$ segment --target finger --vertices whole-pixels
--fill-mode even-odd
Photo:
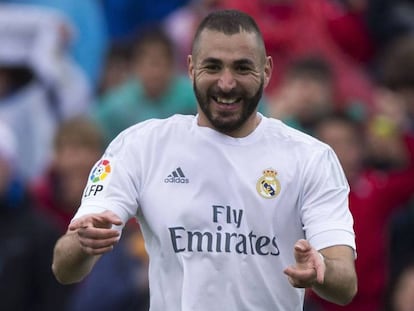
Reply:
[[[99,215],[101,217],[102,221],[115,225],[122,225],[123,222],[122,221],[119,216],[112,212],[112,211],[107,210],[105,211]]]
[[[86,222],[84,218],[80,218],[78,219],[73,221],[69,224],[68,228],[70,231],[74,231],[87,226],[88,225],[86,224],[91,222]]]
[[[312,286],[316,278],[316,272],[314,269],[298,270],[292,267],[289,267],[283,271],[290,279],[290,283],[295,287],[298,287],[303,288]]]
[[[299,252],[306,252],[310,250],[311,248],[311,247],[308,241],[303,239],[301,239],[297,241],[294,246],[294,249]]]
[[[99,240],[92,239],[86,238],[80,238],[79,241],[82,247],[89,248],[97,249],[104,248],[115,245],[118,241],[118,239],[116,238],[107,239]]]
[[[110,228],[114,225],[121,225],[122,223],[122,221],[118,219],[110,217],[106,217],[105,215],[98,215],[100,216],[96,216],[93,220],[93,226],[99,228],[105,228],[109,229]]]
[[[295,243],[294,248],[294,255],[296,262],[297,266],[304,269],[308,268],[312,268],[314,265],[312,260],[313,250],[310,244],[307,240],[301,239]]]
[[[113,250],[113,245],[110,246],[101,248],[95,249],[97,248],[87,247],[82,247],[83,251],[88,254],[91,255],[100,255],[104,254]]]
[[[311,279],[316,279],[316,270],[312,268],[304,269],[296,269],[296,268],[291,266],[291,267],[286,268],[284,271],[285,274],[293,278],[298,280],[303,281]]]
[[[98,214],[94,214],[86,215],[75,220],[70,223],[68,229],[72,231],[82,228],[91,226],[93,227],[106,228],[110,228],[114,225],[122,225],[122,220],[114,213],[108,210]]]
[[[74,223],[70,223],[68,229],[70,231],[74,231],[80,228],[80,227],[77,222],[72,222]]]
[[[78,230],[78,235],[83,238],[95,239],[98,240],[102,239],[119,238],[120,234],[117,230],[111,229],[98,228],[90,227],[83,227],[79,229]]]
[[[306,286],[299,284],[297,281],[290,277],[288,277],[288,280],[291,285],[296,288],[306,288]]]

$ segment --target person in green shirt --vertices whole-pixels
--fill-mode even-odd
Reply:
[[[141,33],[135,42],[132,52],[131,69],[132,75],[125,82],[100,96],[92,111],[92,116],[102,128],[108,142],[118,135],[121,131],[138,122],[153,118],[165,118],[177,113],[184,114],[195,114],[197,105],[191,82],[187,75],[179,72],[176,67],[173,42],[160,28],[155,27]]]

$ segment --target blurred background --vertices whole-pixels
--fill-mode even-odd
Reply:
[[[275,66],[271,82],[260,105],[261,114],[276,118],[331,145],[337,154],[350,185],[350,208],[354,216],[358,256],[356,262],[360,290],[353,302],[344,308],[323,301],[308,291],[304,311],[414,311],[414,1],[410,0],[137,0],[0,0],[0,310],[26,311],[73,310],[148,310],[147,256],[138,224],[133,221],[127,224],[120,242],[114,251],[105,255],[90,275],[81,283],[69,286],[58,285],[50,269],[54,243],[65,231],[79,204],[90,169],[99,158],[109,141],[130,125],[151,118],[164,118],[176,113],[196,114],[196,99],[185,67],[195,30],[202,18],[212,11],[222,8],[239,9],[253,16],[262,30],[268,54],[273,56]]]

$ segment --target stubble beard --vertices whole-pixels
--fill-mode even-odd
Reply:
[[[242,127],[242,126],[251,116],[256,110],[263,93],[264,84],[264,80],[262,76],[258,89],[254,95],[250,97],[247,96],[244,91],[236,89],[228,93],[225,93],[218,90],[213,86],[208,89],[205,94],[202,94],[197,86],[195,79],[193,81],[193,89],[200,108],[213,127],[218,131],[224,133],[230,133],[235,131]],[[243,106],[241,111],[236,117],[233,112],[228,112],[224,111],[213,113],[210,107],[209,101],[213,96],[216,97],[230,98],[237,97],[242,98]]]

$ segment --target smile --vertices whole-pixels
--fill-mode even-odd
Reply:
[[[241,98],[229,98],[217,97],[213,97],[213,98],[217,103],[221,104],[230,105],[235,104],[241,101]]]

